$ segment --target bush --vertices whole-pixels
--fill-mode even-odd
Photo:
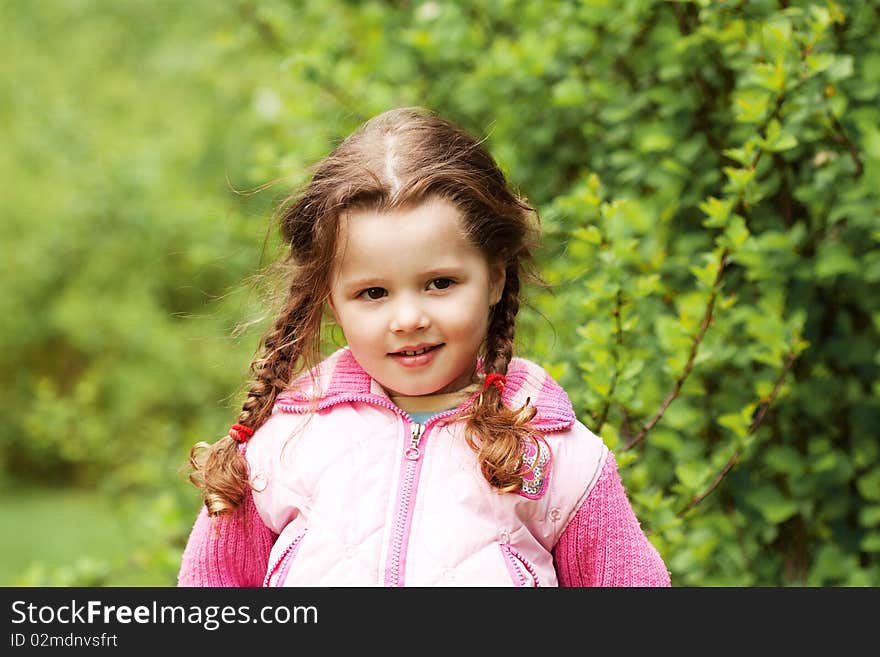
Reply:
[[[541,259],[549,290],[531,290],[532,307],[523,312],[518,351],[548,366],[570,392],[580,417],[616,451],[636,511],[679,585],[880,585],[880,449],[878,445],[878,329],[880,141],[880,46],[874,38],[880,19],[870,4],[829,0],[793,3],[661,2],[324,3],[275,0],[222,11],[200,3],[185,21],[147,3],[129,3],[108,15],[94,11],[75,25],[83,53],[107,43],[131,56],[101,74],[93,129],[74,130],[86,114],[59,101],[50,107],[54,122],[36,123],[23,96],[12,108],[16,164],[0,161],[0,170],[28,193],[11,215],[16,252],[3,255],[7,274],[22,272],[1,303],[12,324],[1,346],[11,357],[2,380],[17,411],[0,442],[7,468],[94,478],[113,472],[121,487],[150,488],[181,481],[172,468],[193,441],[220,434],[233,415],[260,324],[234,342],[227,338],[233,325],[259,314],[254,297],[235,285],[259,266],[261,223],[274,199],[225,193],[220,184],[250,191],[285,175],[282,193],[305,179],[309,166],[364,119],[393,105],[426,105],[486,138],[505,170],[542,213],[545,237]],[[160,100],[124,120],[136,148],[118,134],[114,106],[134,107],[122,77],[143,67]],[[37,28],[60,29],[51,9],[18,3],[14,45],[20,49]],[[140,26],[147,12],[158,24],[177,26],[170,35],[145,28],[125,44],[112,40],[98,22]],[[65,91],[71,77],[31,62],[37,78]],[[39,181],[54,181],[51,196],[17,169],[22,162],[40,168]],[[92,80],[107,57],[74,68],[80,80]],[[105,153],[93,170],[76,168],[87,153]],[[163,123],[159,118],[183,103],[188,110]]]

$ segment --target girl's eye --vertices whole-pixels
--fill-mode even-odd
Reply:
[[[452,279],[446,278],[437,278],[432,280],[430,286],[433,286],[435,289],[442,290],[449,288],[454,282]]]
[[[379,287],[372,287],[366,289],[359,293],[358,297],[363,297],[372,300],[377,300],[387,295],[387,291],[383,288]]]

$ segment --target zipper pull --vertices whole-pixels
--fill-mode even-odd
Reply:
[[[412,461],[417,460],[420,456],[420,450],[418,445],[422,432],[423,428],[421,424],[415,423],[412,428],[411,439],[410,445],[405,452],[405,456],[407,459]]]

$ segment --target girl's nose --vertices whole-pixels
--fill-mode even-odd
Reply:
[[[395,333],[405,333],[423,330],[430,325],[430,320],[427,315],[419,305],[411,303],[400,303],[394,309],[390,325],[391,331]]]

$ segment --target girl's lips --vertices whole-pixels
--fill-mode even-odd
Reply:
[[[426,348],[424,352],[417,355],[405,355],[400,352],[389,354],[396,362],[404,367],[420,367],[429,364],[434,358],[437,352],[443,345],[441,344]]]

